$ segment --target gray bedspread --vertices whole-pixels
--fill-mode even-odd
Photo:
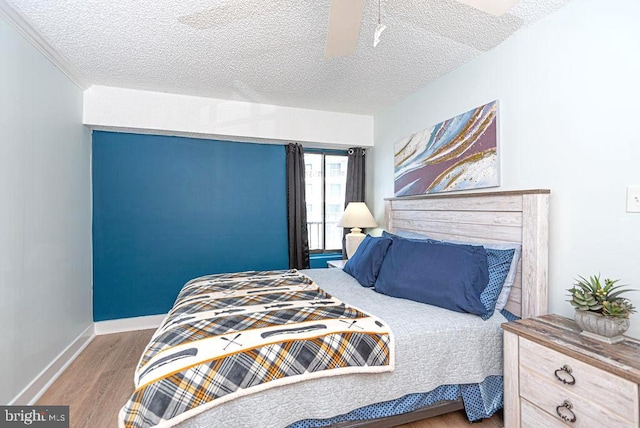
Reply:
[[[374,374],[352,374],[319,379],[278,387],[247,396],[222,404],[178,425],[184,427],[283,427],[302,419],[332,417],[369,404],[395,399],[410,393],[427,392],[441,385],[477,383],[492,375],[502,375],[502,331],[499,325],[507,320],[498,313],[486,321],[475,315],[459,313],[403,299],[388,297],[362,287],[351,277],[339,269],[314,269],[303,271],[324,290],[355,307],[385,320],[394,334],[396,343],[396,367],[393,372]]]

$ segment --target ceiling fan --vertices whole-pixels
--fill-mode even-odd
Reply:
[[[367,0],[331,0],[327,38],[325,50],[325,58],[343,57],[352,54],[356,49],[360,31],[365,2]],[[457,0],[457,1],[494,16],[501,16],[519,0]],[[380,22],[380,0],[378,0],[378,25],[375,32],[374,42],[374,46],[376,46],[386,26]]]

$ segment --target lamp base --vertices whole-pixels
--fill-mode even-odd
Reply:
[[[357,228],[352,228],[350,233],[346,235],[345,240],[346,238],[346,246],[345,244],[346,250],[347,258],[351,258],[356,251],[361,242],[363,241],[366,235],[362,233],[361,229],[356,227]]]

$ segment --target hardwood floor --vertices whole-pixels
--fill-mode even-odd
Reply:
[[[37,403],[39,405],[70,405],[70,427],[87,428],[117,427],[117,413],[133,392],[133,373],[141,354],[155,330],[142,330],[138,331],[97,336],[45,393]],[[404,425],[403,428],[445,428],[468,427],[469,423],[462,411]],[[473,428],[502,428],[502,419],[495,414],[492,418],[473,424]]]
[[[140,331],[97,336],[45,393],[37,403],[39,405],[70,405],[70,427],[117,428],[117,413],[133,392],[133,372],[143,350],[155,330],[142,330]]]

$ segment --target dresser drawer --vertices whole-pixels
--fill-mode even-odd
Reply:
[[[572,406],[571,412],[576,415],[576,422],[569,425],[577,427],[591,427],[595,426],[612,427],[637,426],[638,419],[637,404],[638,388],[636,384],[523,338],[519,340],[520,375],[520,396],[559,420],[556,409],[568,400]],[[563,409],[559,409],[568,415],[572,414]],[[567,382],[562,382],[555,374]],[[560,370],[565,366],[567,370]]]
[[[523,399],[521,401],[522,423],[522,428],[568,428],[565,424],[558,419],[551,416],[527,401]]]

